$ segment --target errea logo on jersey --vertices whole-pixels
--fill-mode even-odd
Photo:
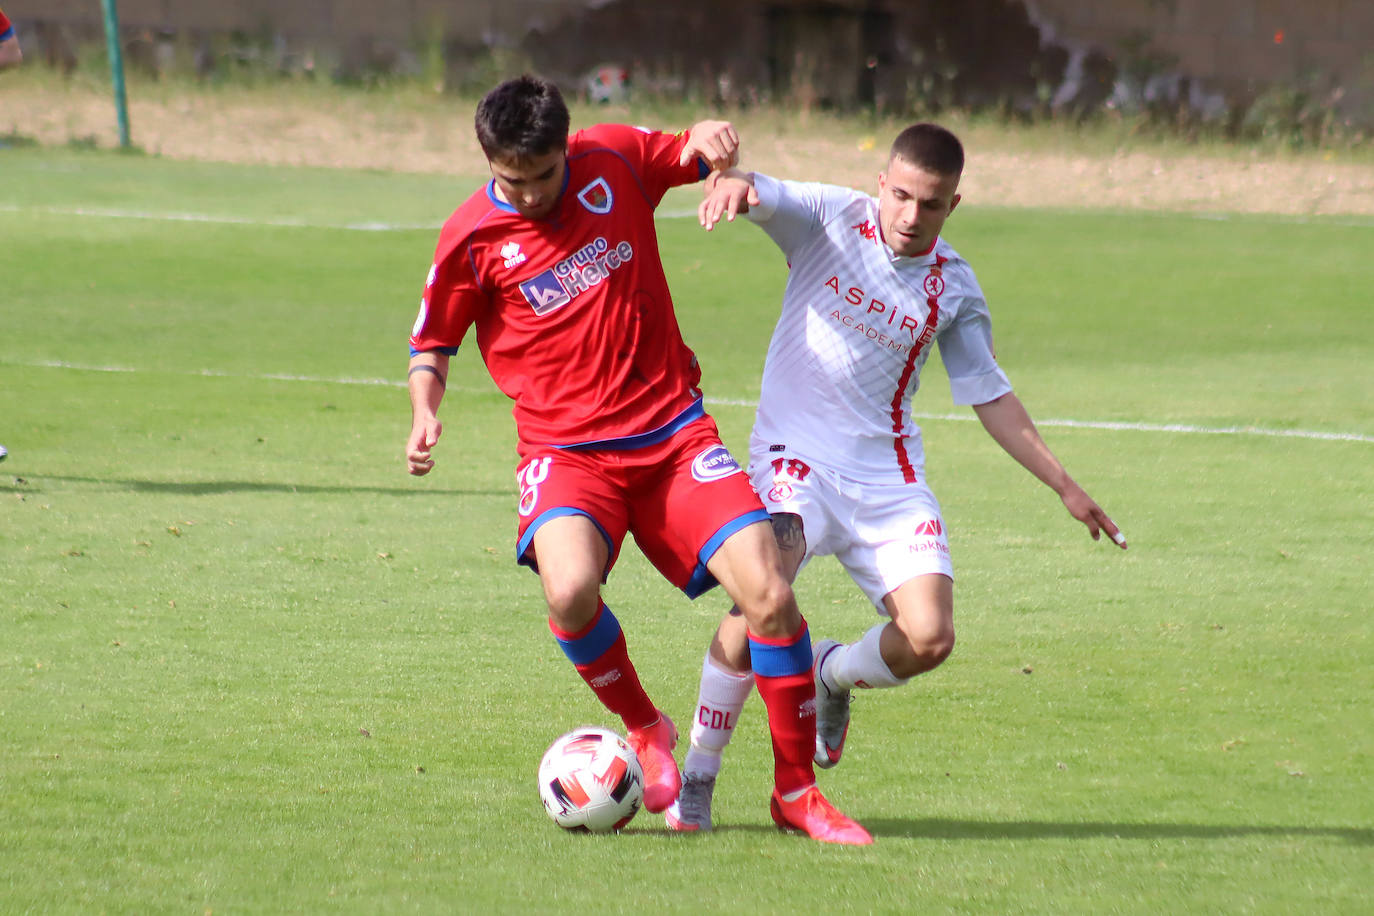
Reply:
[[[537,315],[542,316],[566,305],[578,296],[601,283],[633,257],[633,249],[629,242],[623,241],[612,248],[604,237],[599,237],[570,256],[560,261],[551,268],[519,284],[520,290]]]
[[[508,269],[519,265],[525,262],[527,258],[525,254],[521,252],[519,243],[511,241],[501,247],[500,254],[504,261],[504,266]]]

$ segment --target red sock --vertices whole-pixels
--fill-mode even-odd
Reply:
[[[603,602],[593,620],[585,627],[574,633],[563,631],[550,620],[549,626],[564,652],[573,663],[577,671],[607,709],[620,717],[628,730],[651,726],[659,718],[659,712],[642,687],[628,654],[626,641],[617,619]]]
[[[797,634],[779,639],[769,639],[749,633],[751,659],[759,694],[767,709],[775,761],[775,787],[781,795],[805,788],[815,783],[813,759],[816,731],[815,706],[815,687],[811,669],[811,648],[808,628],[804,621]]]

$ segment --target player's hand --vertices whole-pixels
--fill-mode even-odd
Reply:
[[[1068,512],[1087,527],[1092,538],[1098,540],[1104,531],[1115,544],[1125,551],[1128,547],[1125,537],[1118,527],[1098,504],[1080,487],[1075,482],[1060,496]]]
[[[406,445],[406,455],[408,471],[412,476],[424,476],[435,466],[430,452],[442,433],[442,423],[436,418],[431,417],[416,420]]]
[[[727,121],[704,120],[691,127],[689,137],[680,157],[680,165],[687,166],[697,157],[705,161],[711,170],[723,170],[739,163],[739,136],[731,123]]]
[[[738,214],[748,212],[750,207],[758,206],[760,202],[756,189],[746,178],[716,173],[707,179],[703,200],[698,208],[699,224],[709,232],[722,217],[727,221],[733,221]]]

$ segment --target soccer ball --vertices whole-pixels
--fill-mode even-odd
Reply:
[[[538,778],[540,797],[549,816],[564,829],[600,832],[619,830],[634,817],[643,800],[644,782],[641,766],[633,749],[616,732],[593,726],[584,726],[561,736],[546,751],[539,765]]]

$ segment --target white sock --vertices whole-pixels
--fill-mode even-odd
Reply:
[[[753,672],[738,673],[720,668],[712,660],[708,652],[703,662],[698,701],[692,722],[690,747],[684,761],[683,772],[715,777],[721,768],[721,754],[730,741],[744,705],[754,684]]]
[[[859,688],[887,688],[899,686],[907,682],[910,678],[899,678],[894,675],[882,657],[880,649],[881,633],[888,624],[882,623],[869,629],[859,641],[836,648],[825,659],[821,677],[826,683],[840,690]]]

